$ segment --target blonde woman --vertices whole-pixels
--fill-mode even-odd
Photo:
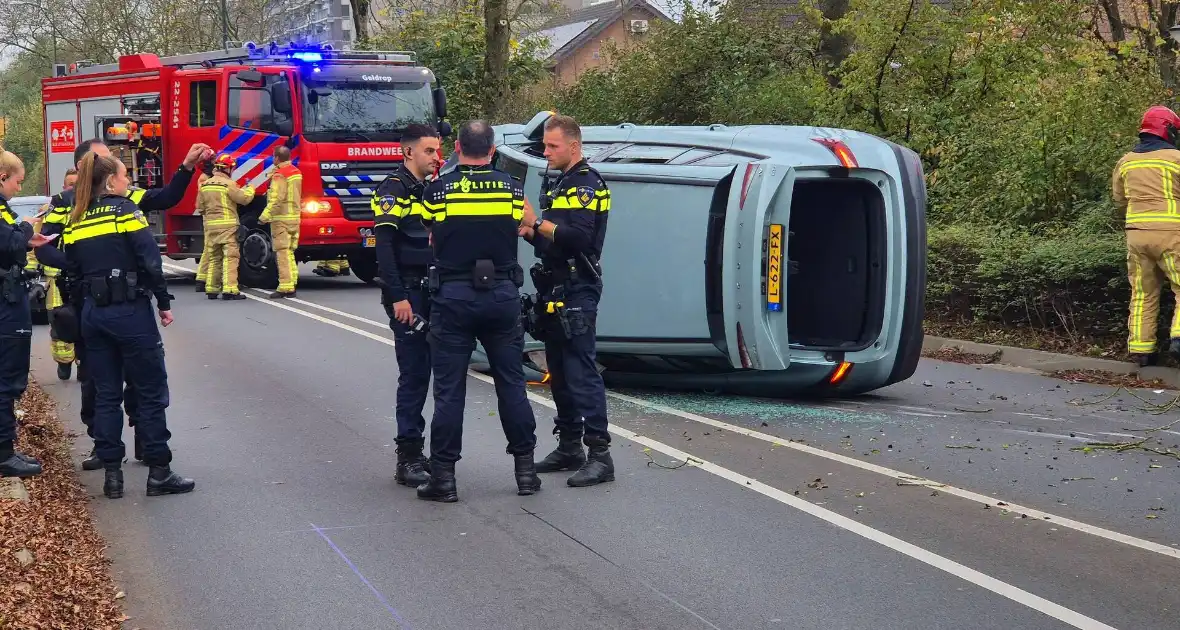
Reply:
[[[122,441],[123,416],[122,409],[124,373],[137,392],[136,434],[142,443],[144,463],[148,465],[147,496],[185,493],[194,490],[195,483],[172,472],[165,412],[168,402],[168,388],[162,340],[152,314],[151,299],[154,295],[161,325],[172,324],[171,302],[164,276],[159,248],[142,212],[127,195],[130,184],[124,163],[109,156],[99,156],[91,152],[81,160],[73,207],[62,236],[66,254],[51,245],[38,248],[37,255],[43,263],[74,270],[83,278],[84,296],[81,317],[81,333],[96,391],[94,430],[96,453],[105,468],[104,496],[114,499],[123,497],[122,461],[127,451]]]
[[[53,239],[35,233],[36,218],[18,219],[6,202],[19,193],[25,174],[23,163],[14,153],[0,150],[0,477],[31,477],[42,473],[41,463],[36,458],[15,451],[16,431],[15,403],[23,394],[27,386],[31,347],[32,325],[28,292],[23,273],[29,248],[46,244]]]

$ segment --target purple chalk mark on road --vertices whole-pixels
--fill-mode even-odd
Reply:
[[[322,529],[318,527],[313,523],[309,523],[312,529],[324,540],[329,544],[332,548],[347,564],[354,573],[375,596],[397,622],[401,626],[407,629],[411,628],[410,624],[406,621],[388,601],[383,594],[374,587],[340,548],[326,535]]]

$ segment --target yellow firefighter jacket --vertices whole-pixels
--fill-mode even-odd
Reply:
[[[228,176],[216,172],[200,186],[197,199],[197,205],[203,217],[206,231],[222,228],[236,227],[239,225],[238,206],[250,204],[256,194],[251,186],[241,188]]]
[[[297,225],[300,221],[302,177],[301,172],[288,161],[278,164],[269,186],[267,207],[260,216],[260,222],[267,222],[284,223],[290,225]]]
[[[1126,212],[1126,229],[1180,230],[1180,150],[1172,148],[1163,148],[1151,151],[1128,153],[1119,160],[1114,169],[1112,186],[1114,200]]]

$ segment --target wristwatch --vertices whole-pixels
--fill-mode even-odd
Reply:
[[[535,231],[539,231],[541,226],[543,222],[543,219],[538,217],[532,226]]]

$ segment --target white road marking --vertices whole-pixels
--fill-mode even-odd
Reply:
[[[935,417],[933,418],[941,417],[945,417],[945,416],[938,414],[925,413],[908,411],[898,411],[897,413],[910,416],[923,417]]]
[[[778,489],[660,442],[612,424],[609,432],[674,458],[687,460],[695,467],[806,513],[900,553],[1077,628],[1084,630],[1117,630],[1113,627],[966,566]],[[250,296],[253,300],[315,320],[365,337],[390,346],[394,345],[391,340],[321,316],[266,299]],[[541,405],[552,409],[556,408],[552,400],[528,391],[528,398]],[[493,379],[483,374],[468,372],[472,377],[488,384],[494,384]]]
[[[1085,523],[956,487],[926,478],[922,478],[882,466],[786,439],[642,399],[608,390],[606,396],[655,411],[728,431],[888,477],[913,483],[938,484],[940,492],[991,506],[1001,503],[1010,511],[1026,514],[1031,518],[1050,521],[1056,525],[1180,560],[1179,549]],[[305,311],[270,300],[247,295],[252,299],[376,340],[392,347],[393,340]],[[529,398],[547,407],[554,407],[550,399],[529,392]],[[486,383],[492,383],[491,377],[469,370],[471,376]],[[386,326],[375,321],[353,316],[355,320],[364,321],[378,327]],[[178,270],[191,271],[183,268],[165,264]]]
[[[1005,429],[1005,431],[1010,432],[1023,434],[1038,437],[1044,437],[1063,440],[1069,440],[1083,442],[1092,441],[1085,438],[1081,438],[1072,436],[1045,432],[1039,432],[1016,429]],[[1085,436],[1089,434],[1081,434]]]

